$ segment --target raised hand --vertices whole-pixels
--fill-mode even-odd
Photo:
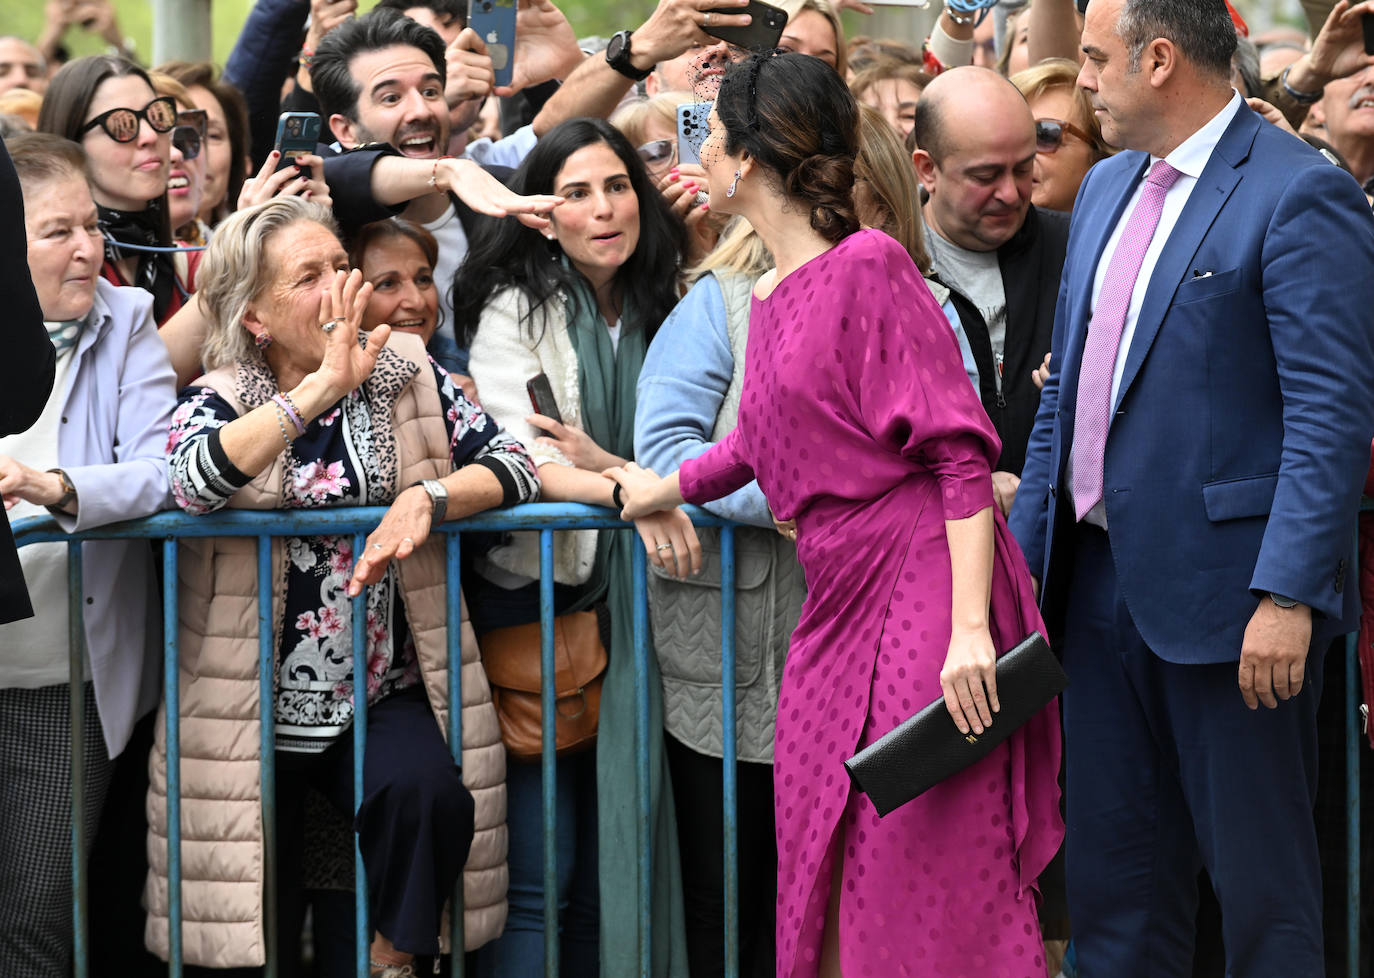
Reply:
[[[527,87],[566,77],[580,64],[584,56],[578,46],[576,36],[567,19],[551,0],[520,0],[517,10],[516,27],[511,84],[496,89],[496,94],[503,96],[512,95]]]
[[[243,209],[262,203],[279,195],[296,195],[320,203],[326,207],[332,207],[332,200],[324,175],[324,164],[321,158],[312,154],[304,154],[297,158],[305,169],[291,165],[279,171],[275,170],[281,154],[273,149],[255,176],[245,180],[238,199],[238,209]]]
[[[381,324],[365,334],[365,342],[360,343],[361,320],[373,290],[372,284],[363,282],[361,269],[354,269],[346,274],[342,269],[337,272],[328,292],[321,300],[319,322],[327,335],[324,355],[315,373],[332,395],[326,402],[331,403],[355,389],[370,376],[381,350],[388,340],[391,330],[389,325]]]
[[[549,226],[546,215],[563,202],[563,198],[555,195],[541,195],[523,196],[515,193],[472,161],[460,159],[441,159],[434,165],[435,185],[440,190],[453,192],[471,208],[480,213],[498,217],[515,216],[529,226],[539,229]]]

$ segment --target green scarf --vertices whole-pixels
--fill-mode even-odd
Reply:
[[[638,829],[638,798],[634,743],[636,690],[633,639],[633,548],[641,546],[638,536],[630,530],[600,532],[596,565],[589,587],[593,593],[605,592],[611,619],[611,649],[602,691],[597,742],[601,963],[602,978],[621,978],[638,973],[638,856],[642,843]],[[647,329],[627,300],[622,312],[618,349],[614,346],[590,288],[580,279],[566,303],[569,336],[578,360],[583,423],[589,436],[601,447],[623,458],[632,459],[636,387],[647,349]],[[652,650],[648,657],[651,860],[651,975],[655,978],[688,978],[679,853],[672,790],[664,751],[662,689],[657,659]]]

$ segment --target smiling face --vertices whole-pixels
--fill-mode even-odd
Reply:
[[[1328,83],[1320,105],[1323,111],[1329,139],[1343,155],[1365,157],[1368,150],[1361,151],[1361,144],[1369,145],[1374,139],[1374,66],[1369,66],[1351,76]]]
[[[337,270],[348,268],[347,254],[331,230],[311,221],[298,221],[279,230],[268,239],[263,250],[265,267],[277,270],[273,280],[249,303],[244,325],[255,336],[266,331],[274,341],[266,351],[268,362],[279,375],[287,368],[307,373],[318,368],[325,350],[327,334],[320,329],[322,300],[327,296]]]
[[[336,114],[330,117],[329,124],[344,146],[350,148],[370,142],[387,142],[409,158],[435,159],[447,150],[449,138],[449,112],[444,93],[445,80],[424,51],[406,44],[358,54],[349,63],[349,71],[359,90],[355,120]]]
[[[24,205],[29,269],[45,321],[62,321],[79,319],[85,316],[93,304],[102,253],[101,236],[98,229],[96,207],[85,179],[73,174],[24,187]]]
[[[1075,134],[1066,131],[1058,148],[1051,153],[1037,151],[1033,173],[1033,190],[1032,201],[1037,207],[1068,212],[1072,209],[1082,180],[1095,161],[1093,146]],[[1029,104],[1035,120],[1052,119],[1070,123],[1082,131],[1087,131],[1087,121],[1081,118],[1077,97],[1070,89],[1060,87],[1046,90]]]
[[[200,211],[204,193],[206,166],[206,155],[203,142],[201,150],[193,160],[186,160],[173,140],[170,150],[170,163],[167,187],[167,197],[169,224],[174,233],[192,222]]]
[[[218,99],[206,88],[194,85],[188,91],[197,108],[206,111],[206,132],[201,154],[205,171],[204,184],[199,215],[207,220],[224,200],[227,190],[232,152],[225,113]]]
[[[362,329],[370,330],[383,323],[389,324],[393,330],[418,334],[427,344],[437,328],[438,306],[438,291],[429,262],[418,243],[400,234],[374,240],[367,248],[361,261],[364,280],[373,284],[374,290],[363,317]]]
[[[573,265],[596,289],[605,285],[631,256],[638,245],[640,231],[638,198],[632,185],[625,165],[607,143],[595,143],[581,148],[569,155],[556,175],[552,192],[563,197],[565,202],[549,217],[558,243]]]
[[[167,188],[170,153],[170,133],[156,133],[145,119],[140,119],[136,137],[132,142],[121,143],[114,140],[98,125],[82,135],[82,145],[88,154],[92,193],[98,204],[119,210],[140,211],[146,208],[149,202],[162,196]],[[141,110],[156,97],[148,83],[136,75],[106,78],[97,88],[83,121],[88,122],[106,111],[120,107]]]
[[[814,10],[801,10],[789,20],[779,41],[779,48],[784,51],[810,55],[818,58],[834,68],[838,65],[837,43],[834,28],[825,16]]]

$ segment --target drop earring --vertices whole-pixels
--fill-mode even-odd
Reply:
[[[735,195],[738,184],[742,176],[741,170],[737,169],[734,174],[733,180],[726,193],[726,197],[733,198]]]

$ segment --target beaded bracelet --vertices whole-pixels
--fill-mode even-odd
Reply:
[[[299,437],[305,433],[305,425],[300,414],[286,392],[280,392],[272,397],[273,403],[280,407],[291,421]]]
[[[297,59],[299,66],[304,68],[308,68],[313,65],[315,58],[315,52],[307,47],[303,47],[298,54]]]
[[[437,158],[434,162],[431,174],[427,182],[428,187],[432,189],[437,188],[437,170],[438,166],[442,161],[454,159],[450,154]]]
[[[274,401],[273,405],[276,415],[280,433],[287,449],[290,450],[291,442],[286,425],[287,417],[283,408]]]

